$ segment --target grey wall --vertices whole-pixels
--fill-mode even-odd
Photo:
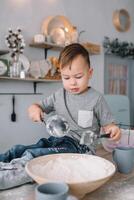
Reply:
[[[102,43],[104,36],[108,36],[112,38],[118,37],[121,41],[125,40],[134,42],[134,1],[132,0],[88,0],[18,0],[0,0],[0,48],[6,48],[5,43],[5,35],[7,34],[9,26],[15,30],[18,26],[23,29],[23,34],[26,41],[26,46],[24,54],[31,60],[40,59],[44,58],[44,54],[43,50],[31,48],[30,49],[29,44],[35,34],[40,33],[41,25],[43,19],[50,15],[66,15],[74,25],[76,25],[79,31],[84,30],[86,31],[81,36],[81,41],[90,41],[102,45]],[[45,132],[44,125],[32,123],[28,118],[27,113],[27,107],[32,103],[42,98],[42,96],[16,96],[16,104],[17,122],[14,123],[10,121],[11,109],[11,98],[10,94],[5,96],[0,96],[0,151],[4,151],[14,144],[19,143],[29,144],[35,142],[41,137],[47,136]],[[130,14],[132,23],[131,28],[127,33],[118,33],[113,26],[112,21],[113,10],[126,8]],[[91,57],[91,62],[94,69],[94,75],[91,81],[91,85],[102,92],[104,87],[103,80],[104,64],[103,49],[100,55]],[[14,91],[33,92],[32,83],[26,82],[27,83],[22,82],[0,81],[0,92]],[[43,92],[45,97],[48,95],[60,87],[60,83],[42,83],[38,85],[38,91]],[[49,51],[49,55],[58,55],[58,52]]]
[[[52,93],[56,90],[61,86],[61,83],[56,82],[58,83],[39,83],[38,85],[37,92],[40,93],[45,93],[42,95],[15,95],[15,102],[16,122],[12,122],[11,120],[12,106],[12,101],[11,103],[12,96],[10,95],[0,95],[0,151],[4,151],[5,150],[14,144],[19,144],[17,143],[26,144],[30,144],[39,140],[39,138],[49,136],[46,134],[45,125],[42,123],[34,123],[28,118],[27,109],[31,104],[40,100],[44,97],[44,98]],[[32,83],[17,82],[11,81],[2,81],[4,82],[0,82],[0,92],[33,92],[33,87]]]

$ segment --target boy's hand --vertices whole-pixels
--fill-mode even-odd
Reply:
[[[114,141],[119,141],[119,140],[121,137],[121,131],[118,126],[115,125],[115,124],[112,124],[108,125],[104,127],[103,128],[104,132],[106,133],[110,133],[110,138]]]
[[[38,104],[32,104],[28,109],[28,114],[30,119],[35,122],[39,122],[42,121],[44,114],[41,108]]]

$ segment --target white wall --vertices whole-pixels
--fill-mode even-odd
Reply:
[[[66,14],[71,20],[77,26],[79,30],[84,30],[86,31],[83,35],[81,39],[83,40],[90,41],[97,43],[101,45],[105,35],[106,36],[107,36],[114,39],[114,38],[118,38],[122,41],[129,41],[134,42],[134,1],[132,0],[111,0],[83,0],[85,1],[79,0],[70,0],[68,1],[64,0],[64,2]],[[123,8],[127,9],[130,14],[132,23],[131,28],[128,32],[124,33],[117,32],[113,25],[112,20],[114,10],[118,9],[122,9]],[[91,57],[92,65],[94,68],[94,75],[92,81],[92,85],[97,89],[102,92],[103,92],[104,87],[103,76],[104,64],[103,53],[99,56],[95,56]]]
[[[1,48],[5,48],[5,44],[4,37],[7,32],[9,27],[14,28],[18,26],[22,28],[23,32],[27,45],[25,49],[25,55],[27,55],[30,60],[35,59],[40,59],[44,58],[44,52],[45,51],[29,47],[29,42],[30,44],[32,38],[35,34],[40,32],[43,19],[50,15],[63,15],[67,16],[74,25],[76,25],[79,31],[84,30],[86,31],[81,36],[81,40],[97,43],[101,45],[105,35],[111,38],[117,37],[121,40],[134,41],[134,11],[134,0],[111,0],[113,1],[107,0],[67,0],[19,0],[1,0],[0,3],[0,38],[1,38],[0,43]],[[122,8],[127,9],[130,14],[132,23],[131,27],[129,31],[125,33],[121,33],[116,30],[113,25],[112,20],[113,11]],[[92,81],[93,86],[99,90],[103,92],[103,58],[100,57],[104,54],[100,56],[91,58],[95,71],[94,77]],[[98,73],[95,72],[99,70],[100,75],[98,80]],[[58,54],[54,52],[52,53],[58,55]],[[49,56],[51,53],[49,51]]]
[[[44,58],[44,51],[40,49],[29,48],[29,44],[33,36],[37,33],[40,33],[41,25],[43,19],[50,15],[63,15],[67,16],[74,25],[76,25],[79,31],[84,30],[86,31],[81,36],[81,41],[88,41],[102,45],[102,43],[104,36],[108,36],[112,38],[118,37],[120,40],[125,41],[123,40],[134,42],[134,1],[132,0],[88,0],[0,0],[0,48],[6,48],[5,43],[5,35],[7,34],[9,26],[15,30],[18,26],[23,29],[23,34],[25,38],[27,46],[26,46],[24,54],[31,60],[36,59],[40,59]],[[28,119],[26,110],[28,106],[33,102],[40,99],[42,96],[16,96],[16,102],[17,122],[14,123],[10,121],[11,107],[11,96],[7,95],[5,96],[0,96],[0,150],[3,151],[10,147],[12,145],[18,143],[22,143],[27,144],[35,142],[41,137],[46,136],[44,129],[44,125],[40,124],[34,124]],[[128,32],[124,33],[120,33],[116,31],[112,23],[112,19],[113,11],[117,9],[121,9],[123,8],[127,9],[130,14],[132,23],[131,28]],[[100,55],[91,57],[91,62],[94,69],[94,75],[91,81],[92,86],[99,90],[99,91],[103,92],[103,73],[104,67],[103,50]],[[0,92],[5,91],[18,91],[33,92],[32,83],[14,82],[0,81]],[[60,83],[42,83],[38,85],[38,91],[43,92],[45,96],[47,96],[58,88],[60,87]],[[58,53],[53,52],[49,51],[49,55],[58,55]]]

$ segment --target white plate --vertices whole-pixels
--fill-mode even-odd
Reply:
[[[25,70],[26,73],[28,71],[30,67],[30,63],[27,57],[22,54],[20,54],[19,59],[20,62],[22,63]]]
[[[7,69],[7,68],[6,64],[2,61],[0,61],[0,75],[4,75],[6,73]]]
[[[41,33],[47,36],[48,35],[47,28],[48,30],[48,25],[50,21],[53,17],[54,16],[48,16],[47,18],[43,20],[43,22],[41,26]]]
[[[68,29],[68,33],[71,33],[73,27],[71,23],[68,19],[67,17],[60,15],[58,15],[54,17],[49,21],[47,29],[47,33],[50,34],[51,34],[51,31],[56,28],[64,28],[62,29],[67,28]]]
[[[65,38],[66,40],[65,35],[65,33],[63,29],[59,28],[54,28],[51,32],[50,34],[52,41],[53,42],[58,45],[64,45],[65,43]]]

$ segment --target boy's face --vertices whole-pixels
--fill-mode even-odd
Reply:
[[[88,86],[89,79],[91,78],[93,71],[93,69],[89,67],[84,58],[80,55],[79,54],[72,62],[71,67],[70,69],[70,65],[65,66],[62,70],[61,68],[61,75],[63,83],[64,88],[69,92],[73,94],[79,94],[87,90]]]

